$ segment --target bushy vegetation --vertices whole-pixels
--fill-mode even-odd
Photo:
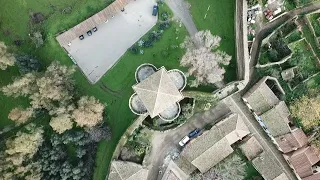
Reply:
[[[286,39],[285,37],[285,42],[288,44],[292,43],[301,39],[302,37],[302,33],[300,31],[296,30],[294,30],[294,31],[287,35]]]
[[[260,62],[261,64],[265,64],[269,62],[276,62],[281,60],[289,55],[290,55],[291,51],[288,46],[285,42],[283,38],[279,35],[277,34],[269,39],[269,42],[261,47]]]
[[[316,37],[320,37],[320,13],[314,13],[316,14],[311,14],[307,15],[308,18],[315,32]]]
[[[152,47],[154,43],[160,40],[165,30],[166,30],[171,27],[171,23],[170,21],[171,17],[171,13],[161,9],[165,9],[167,8],[162,2],[160,3],[159,4],[159,16],[161,21],[157,23],[157,25],[151,29],[151,31],[147,34],[145,35],[136,43],[129,49],[133,54],[144,54],[145,50],[148,48]],[[162,56],[166,57],[166,53]]]
[[[147,129],[146,129],[141,126],[140,126],[136,129],[135,129],[131,136],[128,139],[124,147],[122,148],[121,153],[119,158],[125,161],[129,161],[141,164],[147,151],[150,147],[151,132]]]
[[[295,33],[296,29],[297,31],[297,26],[295,22],[295,19],[293,19],[283,25],[279,28],[272,34],[271,35],[268,40],[264,45],[263,43],[260,52],[259,63],[261,64],[265,64],[271,62],[276,62],[281,60],[291,54],[291,50],[289,49],[288,44],[297,40],[301,39],[301,36],[299,39],[299,32]]]

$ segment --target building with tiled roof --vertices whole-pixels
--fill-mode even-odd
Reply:
[[[210,130],[204,133],[189,143],[184,149],[181,155],[193,165],[202,173],[204,173],[228,156],[234,151],[231,145],[240,140],[250,133],[248,128],[238,114],[231,114],[211,128]]]
[[[243,97],[243,99],[247,101],[252,108],[256,113],[261,114],[269,110],[280,102],[279,98],[276,96],[272,89],[268,86],[267,82],[268,80],[274,83],[277,90],[283,94],[285,93],[277,80],[278,79],[268,76],[267,76],[263,78],[250,89]]]
[[[272,158],[265,152],[262,152],[261,154],[252,160],[252,163],[255,168],[261,175],[265,180],[289,180],[289,179],[286,175],[281,169],[277,162]]]
[[[260,116],[262,121],[268,129],[273,137],[275,137],[280,136],[285,134],[290,133],[291,129],[289,125],[289,120],[290,112],[284,101],[280,101],[279,103],[269,110],[264,113]]]
[[[243,153],[247,158],[248,160],[252,160],[253,159],[263,152],[264,150],[263,148],[258,141],[254,136],[252,136],[242,144],[241,143],[240,148]]]
[[[147,180],[148,173],[149,171],[138,164],[130,162],[117,160],[113,160],[115,161],[112,161],[108,178],[108,180]]]
[[[313,166],[319,162],[320,160],[320,158],[318,150],[313,147],[309,146],[308,147],[304,147],[297,150],[291,153],[287,154],[284,155],[285,159],[287,160],[290,166],[292,166],[292,167],[299,176],[301,178],[305,178],[314,174],[313,170]]]
[[[288,153],[296,150],[308,144],[308,139],[302,129],[298,128],[294,129],[292,132],[286,134],[275,138],[276,141],[279,146],[280,150],[284,153]]]

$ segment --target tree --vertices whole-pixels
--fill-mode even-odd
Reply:
[[[242,160],[240,156],[236,154],[232,154],[234,155],[229,156],[215,166],[210,170],[208,172],[209,174],[204,173],[204,177],[209,176],[207,177],[215,176],[216,174],[222,179],[242,180],[245,179],[246,173],[246,163]]]
[[[40,179],[42,175],[40,171],[40,163],[32,162],[31,160],[36,153],[43,142],[43,130],[41,127],[37,127],[33,124],[28,124],[23,131],[18,132],[14,137],[6,141],[6,147],[5,151],[0,153],[0,179],[36,179],[34,180]]]
[[[43,39],[41,32],[37,31],[33,33],[31,37],[31,38],[33,42],[36,46],[36,48],[38,48],[42,46],[44,42]]]
[[[15,62],[15,59],[13,55],[7,52],[7,46],[2,42],[0,42],[0,68],[1,70],[5,70],[8,66],[13,66]]]
[[[209,50],[206,48],[202,47],[202,48],[190,50],[187,50],[186,54],[183,56],[180,62],[180,65],[184,67],[189,67],[189,68],[188,72],[196,77],[196,79],[200,84],[215,83],[219,81],[222,81],[224,76],[225,70],[219,66],[218,61],[214,60],[217,59],[221,59],[220,55],[218,54],[213,53]]]
[[[50,110],[53,108],[52,103],[55,102],[64,103],[72,99],[72,95],[74,88],[74,84],[71,76],[75,71],[73,67],[70,68],[59,63],[55,61],[49,66],[43,75],[37,79],[37,85],[38,91],[34,94],[30,96],[32,106],[35,108],[44,108]]]
[[[216,50],[219,46],[221,39],[220,37],[212,35],[209,30],[204,31],[200,31],[196,33],[193,37],[187,37],[184,42],[180,46],[183,48],[187,49],[185,55],[181,58],[180,63],[181,66],[190,68],[188,69],[189,74],[194,75],[196,79],[190,83],[194,88],[201,84],[205,84],[210,83],[212,84],[223,80],[225,71],[222,66],[229,64],[232,57],[226,53],[220,50]]]
[[[74,119],[78,126],[82,127],[86,126],[87,127],[92,127],[96,125],[101,122],[102,122],[103,118],[104,105],[99,102],[98,100],[93,97],[84,96],[78,101],[78,105],[77,109],[74,110],[72,116]]]
[[[294,101],[290,107],[292,114],[292,116],[298,118],[301,122],[304,128],[309,129],[319,125],[320,119],[320,96],[310,97],[306,96],[302,96],[301,98]]]
[[[18,66],[20,74],[26,74],[34,71],[37,72],[41,69],[41,65],[39,61],[33,57],[28,55],[21,55],[16,57],[16,65]]]
[[[36,81],[37,77],[36,75],[32,73],[29,73],[19,78],[16,78],[13,83],[6,86],[2,87],[1,91],[7,96],[17,97],[21,96],[25,97],[30,95],[36,92],[37,90]]]
[[[60,134],[61,134],[67,130],[72,129],[73,125],[73,123],[69,114],[61,114],[56,117],[53,117],[50,121],[50,123],[49,123],[51,127],[52,127],[54,131]]]
[[[20,108],[15,108],[11,110],[8,116],[9,119],[13,121],[17,124],[22,124],[26,122],[32,117],[33,117],[34,113],[33,109],[31,108],[24,109]]]
[[[90,137],[94,142],[98,142],[102,140],[110,140],[111,138],[111,129],[108,125],[107,127],[103,122],[103,124],[94,126],[90,128],[87,128],[86,130],[90,136]]]

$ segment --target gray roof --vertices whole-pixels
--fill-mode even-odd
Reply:
[[[189,175],[186,174],[183,170],[178,167],[176,163],[172,160],[169,163],[169,164],[161,179],[162,180],[187,180],[189,179]]]
[[[278,83],[277,79],[268,76],[263,78],[250,89],[250,90],[242,97],[246,99],[255,112],[259,112],[263,113],[270,109],[274,106],[280,101],[278,98],[268,86],[265,82],[269,79],[275,81],[281,89],[282,90],[281,86]]]
[[[289,119],[288,118],[290,115],[289,109],[288,108],[285,103],[285,102],[282,101],[273,108],[261,115],[261,119],[268,129],[270,131],[271,135],[275,137],[283,135],[291,132],[291,130],[288,124],[289,123]]]
[[[253,135],[252,137],[245,142],[241,145],[240,144],[240,148],[241,150],[248,159],[251,160],[255,158],[263,152],[264,150],[258,141]]]
[[[152,118],[156,116],[160,113],[167,109],[169,106],[178,102],[183,99],[182,95],[168,75],[167,70],[163,67],[158,70],[158,71],[154,73],[146,79],[140,82],[140,83],[133,86],[134,91],[135,91],[147,109],[149,113],[149,114]]]
[[[148,170],[143,168],[141,165],[135,163],[124,161],[115,160],[113,161],[112,161],[108,178],[108,180],[147,180],[148,172]]]
[[[225,158],[233,152],[231,145],[237,141],[241,139],[250,133],[247,127],[242,120],[239,115],[235,114],[231,114],[223,120],[215,125],[211,129],[195,139],[188,144],[184,149],[181,155],[183,156],[203,173],[210,169],[210,168],[214,166]]]
[[[273,156],[269,155],[265,152],[264,152],[259,155],[259,156],[252,160],[253,165],[255,168],[262,176],[265,180],[273,180],[279,177],[279,176],[283,176],[286,178],[288,177],[285,175],[283,175],[283,173],[280,167],[277,162],[273,159]]]

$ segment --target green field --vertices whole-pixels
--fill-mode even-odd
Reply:
[[[212,34],[220,36],[222,39],[220,49],[232,56],[231,64],[226,68],[225,81],[228,82],[236,80],[237,76],[236,75],[236,60],[235,29],[234,25],[235,9],[236,0],[201,0],[201,3],[197,0],[187,0],[191,5],[190,10],[198,30],[204,30],[209,29],[212,33]],[[207,14],[206,18],[203,17]]]
[[[58,60],[63,64],[72,65],[72,61],[59,45],[55,39],[56,34],[77,24],[91,15],[106,7],[111,2],[104,0],[72,0],[68,1],[58,0],[47,1],[35,0],[15,0],[11,1],[0,1],[0,23],[0,41],[4,41],[8,45],[14,53],[27,53],[37,57],[45,66],[54,60]],[[134,71],[140,64],[145,62],[152,63],[158,67],[163,66],[169,69],[174,68],[179,68],[179,59],[185,51],[177,47],[185,37],[187,32],[184,27],[180,28],[175,24],[165,31],[159,42],[154,43],[153,47],[144,49],[144,55],[134,55],[130,52],[126,53],[120,60],[116,66],[111,70],[95,85],[90,84],[79,70],[74,74],[77,89],[80,93],[94,96],[107,105],[107,122],[111,127],[113,135],[111,140],[107,142],[102,142],[99,144],[94,175],[94,180],[103,180],[107,174],[109,163],[116,145],[123,133],[136,117],[130,110],[128,106],[128,101],[133,91],[131,87],[135,82]],[[31,31],[29,15],[32,12],[40,12],[44,14],[46,19],[42,24],[38,25],[44,37],[44,45],[36,50],[28,35]],[[10,110],[16,106],[28,106],[28,101],[22,98],[16,99],[4,97],[0,92],[0,106],[2,107],[0,113],[0,128],[13,123],[6,118]],[[0,71],[0,87],[11,82],[13,78],[19,75],[18,71],[16,67],[11,67],[4,71]],[[23,44],[20,46],[13,45],[15,40],[22,40]],[[67,7],[72,8],[72,12],[68,14],[63,13]],[[162,51],[166,51],[167,55],[163,56]],[[108,88],[101,88],[102,85]]]

